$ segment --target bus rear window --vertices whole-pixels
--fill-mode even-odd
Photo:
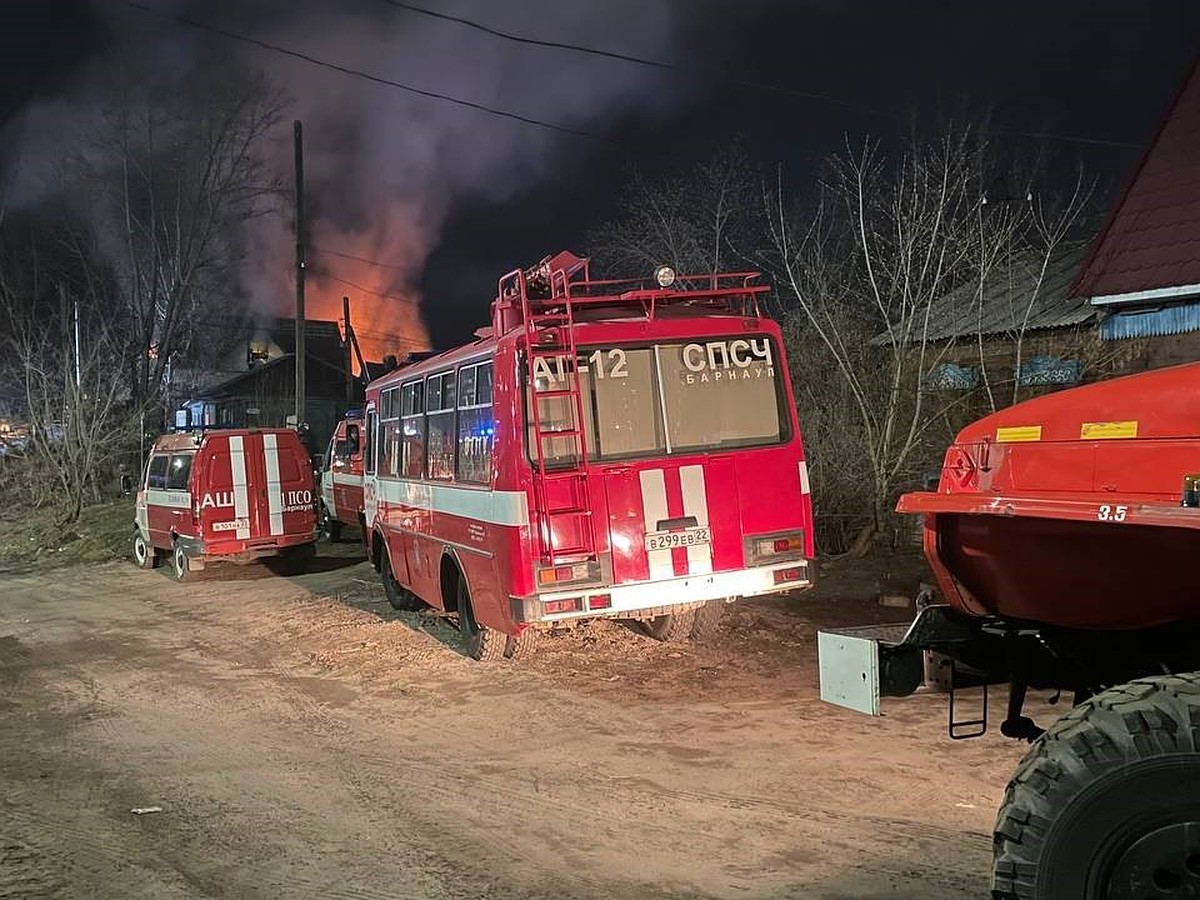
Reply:
[[[640,347],[585,348],[578,359],[588,457],[605,460],[774,444],[788,439],[788,420],[776,368],[777,348],[766,337],[746,337]],[[554,360],[534,360],[534,391],[560,390],[569,384],[571,364],[565,356]],[[573,428],[572,397],[540,397],[538,408],[543,432]],[[569,463],[576,442],[570,436],[542,438],[543,451],[550,463]],[[533,410],[527,403],[530,456],[536,458]]]

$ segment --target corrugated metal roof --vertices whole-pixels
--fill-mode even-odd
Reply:
[[[1182,87],[1138,169],[1097,240],[1073,290],[1075,296],[1090,298],[1111,298],[1169,287],[1200,285],[1200,61]]]
[[[1101,324],[1101,337],[1106,340],[1183,334],[1200,330],[1200,302],[1151,310],[1132,310],[1111,315]]]
[[[1016,335],[1023,332],[1080,325],[1094,319],[1098,312],[1085,302],[1070,296],[1069,289],[1086,249],[1078,244],[1061,248],[1051,256],[1039,287],[1038,283],[1044,256],[1037,253],[1020,255],[1010,264],[997,267],[985,285],[981,304],[977,284],[964,284],[933,303],[929,318],[927,340],[938,341],[980,335],[989,336]],[[877,345],[886,341],[886,335],[879,335],[870,342]]]

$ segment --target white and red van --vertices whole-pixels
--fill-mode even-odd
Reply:
[[[288,429],[221,429],[160,436],[153,447],[137,497],[132,551],[135,562],[142,568],[153,568],[161,555],[170,555],[174,577],[181,582],[215,558],[244,562],[266,557],[279,557],[294,572],[303,569],[314,555],[316,534],[313,474],[308,454],[295,431]]]
[[[323,529],[333,543],[340,539],[343,526],[350,525],[361,528],[363,512],[363,461],[362,414],[360,410],[350,410],[338,424],[332,436],[322,464],[320,491],[320,521]]]

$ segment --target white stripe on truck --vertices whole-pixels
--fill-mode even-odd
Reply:
[[[280,479],[277,434],[263,434],[263,443],[268,493],[268,504],[270,528],[270,535],[275,536],[283,534],[283,500]]]
[[[640,480],[646,533],[656,531],[658,522],[669,518],[664,473],[663,469],[645,469],[640,472]],[[671,549],[648,550],[649,574],[650,579],[670,578],[674,576],[674,569]]]
[[[690,465],[679,468],[685,516],[695,516],[697,527],[709,527],[709,521],[704,470],[702,465]],[[712,544],[708,543],[687,547],[688,565],[689,575],[712,573]]]
[[[239,525],[236,531],[236,538],[241,539],[248,539],[250,535],[249,525],[248,492],[245,459],[244,436],[229,436],[231,471],[231,478],[233,487],[235,518]]]

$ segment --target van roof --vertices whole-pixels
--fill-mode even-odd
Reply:
[[[252,434],[290,434],[298,437],[297,431],[289,428],[257,428],[241,429],[222,428],[218,429],[206,429],[188,432],[165,434],[156,439],[153,451],[174,451],[193,450],[199,448],[208,435],[216,434],[232,436],[246,436]]]

